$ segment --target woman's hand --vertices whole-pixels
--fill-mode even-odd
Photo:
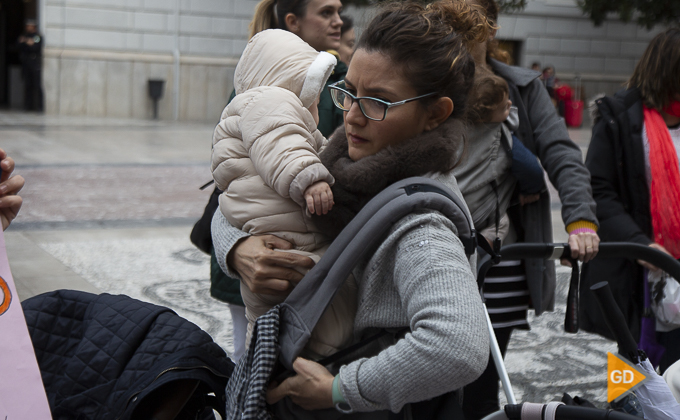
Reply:
[[[657,271],[660,269],[659,268],[643,260],[637,260],[638,263],[644,267],[651,271]],[[669,255],[672,255],[661,245],[656,243],[652,243],[648,245],[653,248],[661,251]]]
[[[3,231],[7,228],[17,215],[22,205],[22,198],[16,194],[24,187],[24,178],[18,175],[10,177],[14,169],[14,162],[12,158],[7,156],[6,152],[0,148],[0,169],[2,169],[2,175],[0,178],[0,216]]]
[[[293,364],[296,375],[285,380],[279,385],[273,383],[270,387],[267,393],[267,404],[274,404],[286,396],[290,397],[293,402],[306,410],[315,410],[333,407],[332,388],[334,377],[326,368],[315,362],[301,358],[297,358]]]
[[[571,257],[580,261],[586,263],[593,259],[597,254],[599,250],[599,245],[600,239],[596,232],[581,232],[579,233],[570,235],[568,241],[571,251]],[[566,266],[571,266],[570,260],[562,259],[561,263]]]
[[[309,269],[314,266],[314,261],[305,256],[287,252],[278,252],[273,249],[291,249],[292,245],[286,241],[273,235],[249,236],[237,244],[228,255],[227,260],[228,265],[240,274],[244,282],[253,293],[287,296],[293,288],[304,276],[292,267],[298,267]]]

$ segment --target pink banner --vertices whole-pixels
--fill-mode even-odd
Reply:
[[[14,282],[9,267],[4,237],[0,230],[0,408],[0,420],[40,420],[52,418],[36,358]]]

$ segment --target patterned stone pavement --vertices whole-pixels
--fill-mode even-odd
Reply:
[[[105,232],[96,238],[78,237],[71,232],[66,231],[60,240],[54,237],[46,238],[38,245],[101,291],[114,294],[125,294],[138,299],[169,307],[182,316],[198,325],[207,332],[228,352],[233,351],[232,331],[229,312],[226,305],[209,297],[209,256],[201,252],[191,244],[188,238],[189,226],[169,228],[157,228],[139,236],[139,229],[118,229],[114,232]]]
[[[0,113],[0,145],[17,160],[17,171],[28,180],[23,193],[25,203],[20,216],[6,234],[10,262],[22,299],[51,288],[49,280],[61,275],[59,286],[126,294],[139,299],[170,307],[208,332],[228,351],[232,350],[231,325],[226,305],[209,298],[209,259],[189,242],[188,236],[193,223],[201,214],[212,188],[200,192],[197,188],[211,178],[208,165],[212,129],[210,125],[172,123],[152,121],[100,120]],[[616,351],[612,343],[586,333],[570,335],[563,332],[564,306],[569,271],[560,267],[556,311],[531,320],[532,331],[519,331],[514,334],[506,362],[519,401],[545,402],[560,398],[563,392],[582,396],[603,407],[606,396],[606,351]],[[574,139],[582,147],[587,146],[587,132],[574,131]],[[556,232],[563,228],[559,221],[559,201],[555,200]],[[565,240],[558,235],[556,241]]]

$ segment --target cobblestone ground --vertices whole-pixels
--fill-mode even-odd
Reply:
[[[153,238],[116,237],[104,237],[97,240],[70,240],[66,242],[49,242],[41,244],[42,248],[87,280],[101,291],[114,294],[126,294],[132,297],[172,308],[180,315],[195,323],[211,335],[216,342],[229,352],[233,351],[231,322],[227,305],[209,297],[209,256],[196,249],[188,239],[189,229],[185,228],[166,229],[162,236]]]

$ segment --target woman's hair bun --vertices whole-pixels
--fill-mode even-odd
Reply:
[[[425,13],[428,14],[430,19],[438,19],[444,24],[448,26],[462,37],[463,42],[468,50],[472,50],[475,44],[486,42],[494,31],[498,29],[496,25],[486,17],[484,9],[479,5],[469,3],[463,0],[441,0],[428,4],[425,8]]]

